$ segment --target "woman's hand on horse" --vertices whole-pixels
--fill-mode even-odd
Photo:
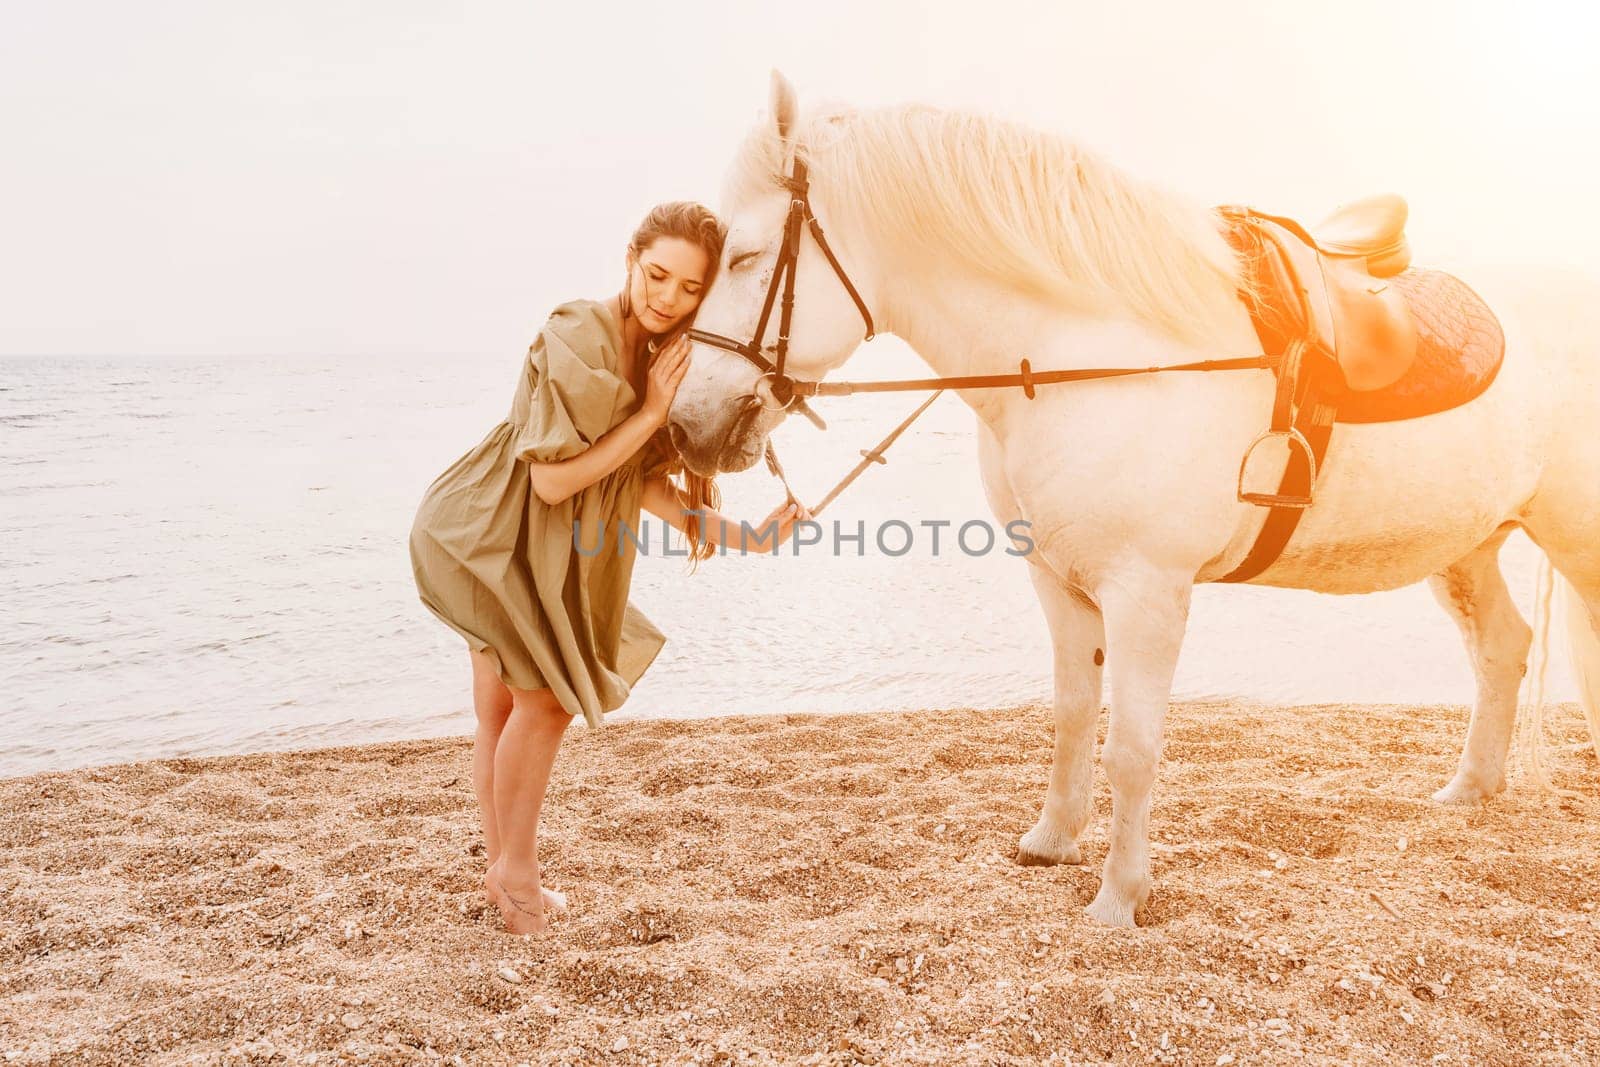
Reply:
[[[647,394],[642,409],[650,413],[657,425],[665,423],[678,387],[688,369],[690,342],[686,333],[671,342],[654,357],[648,373]]]

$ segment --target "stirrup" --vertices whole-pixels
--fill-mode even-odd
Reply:
[[[1303,496],[1293,494],[1246,492],[1244,488],[1244,479],[1249,459],[1258,446],[1270,438],[1285,438],[1291,448],[1288,463],[1292,463],[1294,450],[1298,448],[1305,457],[1308,471],[1308,486],[1314,486],[1317,472],[1317,462],[1309,442],[1297,428],[1291,427],[1286,430],[1269,429],[1260,434],[1247,449],[1240,465],[1237,492],[1239,501],[1269,507],[1307,508],[1314,503],[1310,490]]]

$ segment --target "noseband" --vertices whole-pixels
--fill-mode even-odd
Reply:
[[[752,339],[746,342],[692,327],[686,334],[693,340],[741,355],[763,372],[757,382],[768,380],[773,395],[783,411],[794,407],[822,428],[825,424],[805,403],[803,396],[816,394],[817,383],[794,379],[784,373],[794,301],[794,289],[802,225],[806,226],[859,310],[866,326],[865,341],[874,337],[874,322],[862,298],[832,251],[809,203],[809,184],[806,164],[796,156],[791,174],[785,183],[792,196],[775,268]],[[770,361],[764,356],[762,342],[781,285],[782,291],[777,344],[772,347],[775,359]],[[751,393],[757,402],[761,402],[758,393]]]

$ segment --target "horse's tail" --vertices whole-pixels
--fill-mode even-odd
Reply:
[[[1596,751],[1600,757],[1600,635],[1591,623],[1586,605],[1564,577],[1556,575],[1548,557],[1542,555],[1536,580],[1533,635],[1529,658],[1527,712],[1521,718],[1521,736],[1519,746],[1525,763],[1538,789],[1580,799],[1585,794],[1556,786],[1550,777],[1546,761],[1546,742],[1544,726],[1545,688],[1549,654],[1549,631],[1556,598],[1564,601],[1571,659],[1582,705]]]

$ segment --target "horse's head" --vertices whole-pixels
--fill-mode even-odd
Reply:
[[[827,204],[817,204],[806,186],[808,147],[801,137],[794,88],[779,72],[772,72],[771,116],[749,134],[723,186],[722,214],[729,230],[716,280],[697,311],[690,366],[675,395],[669,417],[669,434],[689,468],[703,475],[748,469],[762,457],[768,435],[795,407],[784,378],[815,381],[845,361],[872,327],[867,317],[877,287],[868,265],[847,235],[825,234],[839,265],[837,270],[810,219],[827,217]],[[779,372],[766,372],[757,360],[779,365]],[[786,309],[785,292],[792,283],[792,311]],[[788,318],[787,344],[782,343],[783,324]]]

